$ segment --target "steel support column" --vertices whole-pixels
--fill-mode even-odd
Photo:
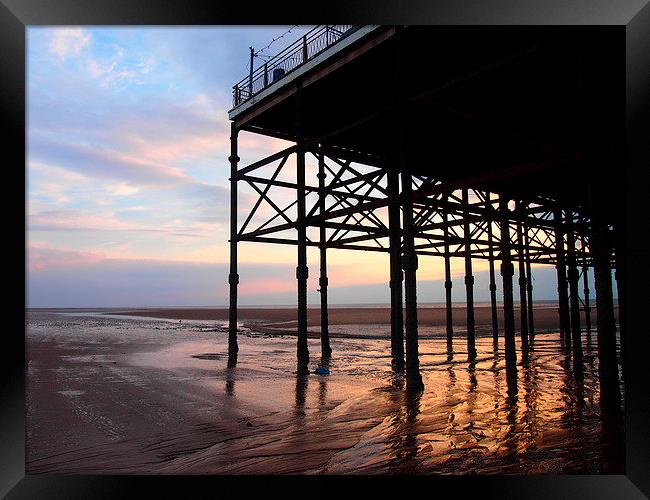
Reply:
[[[529,341],[532,343],[534,339],[535,332],[534,327],[534,315],[533,292],[533,280],[531,266],[530,250],[529,231],[527,226],[524,226],[524,240],[526,260],[526,266],[527,284],[526,288],[527,292],[528,320],[528,325]]]
[[[413,194],[412,179],[408,155],[409,151],[408,142],[410,137],[408,109],[405,104],[405,89],[403,79],[403,57],[404,43],[399,32],[396,38],[396,98],[398,106],[397,121],[397,154],[398,164],[401,174],[401,180],[403,201],[402,208],[402,235],[403,239],[402,250],[402,268],[404,272],[405,316],[405,340],[406,376],[407,390],[415,394],[425,388],[419,370],[418,325],[417,310],[417,279],[416,275],[418,263],[414,240],[415,235],[412,192]]]
[[[618,318],[618,327],[620,342],[621,353],[623,354],[625,349],[625,337],[626,331],[624,318],[625,314],[626,299],[625,294],[625,260],[623,257],[623,252],[625,240],[622,236],[622,231],[615,225],[614,230],[615,240],[614,244],[615,260],[615,275],[617,290]]]
[[[238,163],[240,159],[238,155],[238,131],[233,121],[231,125],[230,145],[231,149],[229,158],[230,166],[230,243],[230,265],[228,282],[229,284],[229,310],[228,361],[229,365],[235,364],[237,360],[238,347],[237,338],[237,289],[239,281],[237,253],[237,245],[238,241],[237,232],[237,173]]]
[[[414,246],[413,215],[412,202],[409,197],[412,192],[412,181],[410,173],[402,172],[402,193],[407,197],[403,209],[403,246],[402,267],[404,271],[405,298],[406,354],[406,365],[407,387],[415,391],[422,390],[424,387],[419,370],[417,301],[417,280],[416,273],[418,266],[418,261]]]
[[[528,354],[529,346],[528,342],[527,293],[526,289],[527,283],[525,260],[525,252],[524,248],[525,244],[523,232],[523,225],[520,219],[517,223],[517,243],[519,247],[518,256],[518,268],[519,276],[518,280],[520,301],[520,332],[522,347],[522,354],[525,359]],[[521,214],[522,208],[520,201],[517,199],[515,209],[518,214]]]
[[[388,206],[390,255],[390,283],[391,311],[391,352],[392,366],[394,370],[400,372],[404,370],[404,335],[403,312],[403,274],[401,264],[401,237],[400,206],[394,203]],[[397,196],[399,192],[399,173],[395,170],[389,170],[387,174],[387,189],[391,196]]]
[[[585,320],[585,324],[587,335],[591,335],[591,315],[590,298],[589,275],[588,277],[589,268],[587,264],[586,257],[583,261],[582,271],[583,273],[583,284],[584,302]],[[581,245],[583,254],[585,253],[586,245],[584,235],[581,238]]]
[[[473,295],[474,277],[472,273],[471,246],[470,224],[468,218],[469,216],[468,211],[469,197],[468,188],[462,189],[463,213],[463,227],[465,258],[465,277],[466,299],[467,337],[467,341],[468,359],[472,360],[476,358],[475,337],[474,297]]]
[[[511,260],[508,199],[502,195],[499,197],[499,207],[501,223],[501,273],[503,280],[504,331],[504,336],[506,367],[506,374],[510,387],[514,383],[516,386],[517,359],[516,355],[515,336],[514,302],[513,295],[513,283],[514,267]]]
[[[329,333],[328,308],[328,287],[327,264],[327,246],[326,227],[322,222],[319,229],[320,274],[319,279],[321,330],[321,354],[323,358],[330,358],[332,351],[330,346]],[[324,214],[326,209],[325,202],[326,198],[325,189],[325,179],[326,177],[323,152],[319,152],[318,157],[319,164],[318,166],[319,208],[320,214]]]
[[[307,286],[308,278],[307,255],[306,218],[305,160],[305,151],[304,142],[301,136],[301,125],[302,103],[298,94],[297,103],[297,117],[296,122],[297,134],[296,167],[297,225],[297,266],[296,271],[298,298],[297,337],[297,358],[299,371],[305,370],[309,362],[309,358],[307,338]]]
[[[568,305],[568,300],[566,267],[564,243],[564,235],[562,229],[562,210],[557,208],[554,212],[555,226],[556,265],[557,272],[558,292],[558,307],[560,323],[560,332],[561,336],[567,343],[570,342],[569,331],[570,333],[570,321]]]
[[[610,263],[611,259],[611,237],[605,223],[594,216],[592,223],[592,230],[591,247],[593,258],[596,297],[598,353],[599,357],[599,375],[602,397],[606,400],[616,401],[618,396],[618,371],[616,345],[616,327],[613,304],[612,280]]]
[[[444,194],[443,199],[445,205],[443,208],[442,214],[444,226],[444,256],[445,278],[445,294],[446,316],[446,330],[448,347],[451,347],[453,342],[453,321],[452,298],[452,287],[450,254],[449,243],[448,210],[447,206],[448,194]]]
[[[488,222],[488,230],[487,234],[489,249],[489,286],[491,305],[491,315],[492,323],[493,341],[494,345],[498,347],[498,325],[496,283],[494,260],[493,237],[493,223],[491,219]],[[490,194],[488,191],[487,196],[487,203],[491,208],[490,199]]]
[[[569,209],[566,213],[567,256],[567,271],[569,286],[570,310],[571,333],[573,349],[576,356],[581,356],[581,334],[580,319],[579,288],[579,275],[576,256],[575,245],[575,237],[573,225],[573,211]]]

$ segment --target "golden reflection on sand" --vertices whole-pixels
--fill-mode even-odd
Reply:
[[[295,339],[250,334],[241,336],[238,363],[228,366],[225,335],[201,324],[155,324],[148,320],[62,320],[47,318],[35,324],[29,347],[30,373],[28,388],[28,468],[32,473],[47,472],[89,473],[104,472],[211,473],[219,474],[278,473],[411,473],[434,474],[515,473],[615,473],[623,470],[623,396],[615,391],[601,398],[597,346],[591,336],[584,337],[582,357],[577,360],[555,332],[538,331],[527,358],[519,357],[515,380],[508,380],[502,346],[489,335],[477,337],[478,356],[474,362],[467,362],[465,337],[459,332],[450,344],[445,337],[423,339],[420,344],[424,392],[412,394],[405,389],[403,375],[390,369],[390,339],[333,338],[333,358],[313,360],[309,373],[295,372]],[[316,375],[313,370],[320,364],[331,370],[329,375]],[[82,446],[70,442],[68,429],[73,428]],[[318,341],[310,339],[310,350],[317,353]]]

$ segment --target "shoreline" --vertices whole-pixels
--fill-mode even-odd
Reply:
[[[248,329],[256,329],[264,333],[291,334],[297,325],[297,308],[239,308],[238,313],[238,320],[241,326]],[[102,312],[102,314],[178,320],[215,321],[228,321],[229,309],[193,308],[173,308],[129,309],[125,309]],[[330,307],[328,313],[330,326],[365,325],[390,325],[390,307],[360,308],[350,307],[342,308]],[[545,304],[534,306],[535,328],[541,331],[559,328],[558,309]],[[420,327],[446,327],[446,309],[441,307],[418,307],[418,321]],[[491,308],[487,306],[474,307],[475,324],[479,330],[491,329]],[[454,328],[463,331],[466,327],[466,307],[458,306],[453,308]],[[308,326],[313,327],[320,327],[320,308],[308,308],[307,312]],[[596,328],[596,305],[591,308],[592,328]],[[503,328],[503,312],[499,308],[498,313],[499,328]],[[515,320],[519,321],[520,309],[515,308]],[[581,320],[584,325],[585,317],[584,312],[581,310]],[[615,316],[618,320],[618,307],[615,307]]]
[[[451,474],[496,473],[620,473],[622,463],[610,448],[620,441],[615,433],[602,434],[599,401],[596,334],[584,337],[584,375],[578,392],[557,333],[539,333],[530,361],[518,370],[519,398],[508,398],[502,342],[496,351],[491,338],[477,336],[476,345],[479,355],[474,364],[468,364],[464,335],[455,336],[451,356],[445,339],[420,337],[420,368],[426,390],[414,399],[406,397],[402,377],[391,372],[388,336],[368,338],[332,337],[331,375],[323,376],[312,373],[319,363],[319,340],[310,335],[308,342],[312,355],[307,376],[296,373],[295,338],[241,333],[237,366],[228,366],[226,328],[210,329],[202,322],[159,322],[133,315],[126,319],[102,315],[64,315],[29,312],[26,339],[27,378],[26,391],[27,426],[26,463],[27,473],[110,474],[136,473],[202,474],[425,473]]]

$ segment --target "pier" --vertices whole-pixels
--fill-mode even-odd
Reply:
[[[459,336],[466,338],[469,363],[475,359],[474,297],[476,290],[473,268],[478,259],[488,261],[493,346],[504,348],[509,383],[516,379],[517,367],[535,347],[534,274],[536,264],[554,265],[557,271],[558,335],[576,362],[582,358],[582,335],[592,335],[591,298],[595,297],[600,382],[603,395],[618,394],[617,334],[612,279],[624,250],[621,236],[623,197],[620,179],[603,176],[601,166],[621,162],[624,140],[618,131],[622,118],[619,103],[610,98],[624,86],[624,73],[609,37],[584,29],[543,28],[507,28],[325,25],[317,27],[254,69],[232,88],[230,178],[231,185],[229,363],[237,362],[237,246],[244,243],[291,245],[296,247],[297,334],[296,357],[299,372],[306,370],[310,357],[307,341],[307,281],[310,269],[319,273],[321,320],[321,358],[336,356],[329,344],[327,251],[331,249],[385,253],[390,279],[392,369],[404,373],[408,391],[421,391],[424,386],[419,369],[417,272],[438,257],[444,266],[448,342]],[[292,145],[244,166],[240,160],[240,135],[246,133],[282,139]],[[453,330],[452,286],[465,286],[467,331]],[[236,193],[242,183],[250,187],[258,197],[250,207],[241,207]],[[464,283],[453,283],[449,259],[458,257],[464,261]],[[308,246],[319,248],[319,262],[307,262]],[[262,204],[273,213],[260,224],[256,223]],[[273,197],[278,191],[293,193],[289,204]],[[503,304],[497,304],[497,282],[501,280]],[[624,281],[617,281],[619,296],[624,296]],[[248,213],[242,222],[237,215],[245,208]],[[515,296],[520,306],[516,316]]]

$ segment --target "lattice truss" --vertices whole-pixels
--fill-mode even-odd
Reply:
[[[307,237],[307,246],[317,246],[321,243],[317,228],[325,227],[326,248],[340,248],[373,251],[389,251],[388,240],[389,233],[387,211],[388,189],[386,180],[387,170],[329,156],[319,150],[306,151],[306,176],[305,190]],[[285,244],[298,244],[294,230],[297,226],[297,192],[298,188],[295,157],[298,149],[294,146],[238,170],[237,180],[246,184],[258,196],[238,231],[238,240]],[[377,205],[365,208],[368,203]]]
[[[433,178],[419,175],[411,175],[412,195],[407,199],[400,189],[389,187],[388,176],[399,176],[395,171],[385,167],[364,163],[364,158],[348,152],[317,147],[305,151],[305,206],[308,246],[368,251],[389,252],[388,205],[399,204],[401,212],[407,200],[412,203],[416,252],[421,255],[464,257],[469,253],[473,259],[500,259],[501,245],[501,224],[508,223],[511,257],[516,260],[523,251],[523,259],[533,263],[556,264],[557,242],[561,237],[565,254],[573,242],[576,260],[581,272],[592,264],[589,249],[589,219],[575,210],[559,209],[554,200],[541,197],[531,199],[510,201],[506,223],[499,207],[499,195],[488,191],[450,185]],[[239,186],[245,185],[254,200],[238,228],[237,240],[280,244],[297,245],[296,229],[299,224],[297,206],[299,189],[296,157],[299,147],[294,145],[238,170],[236,178]],[[324,227],[324,241],[319,232]]]

